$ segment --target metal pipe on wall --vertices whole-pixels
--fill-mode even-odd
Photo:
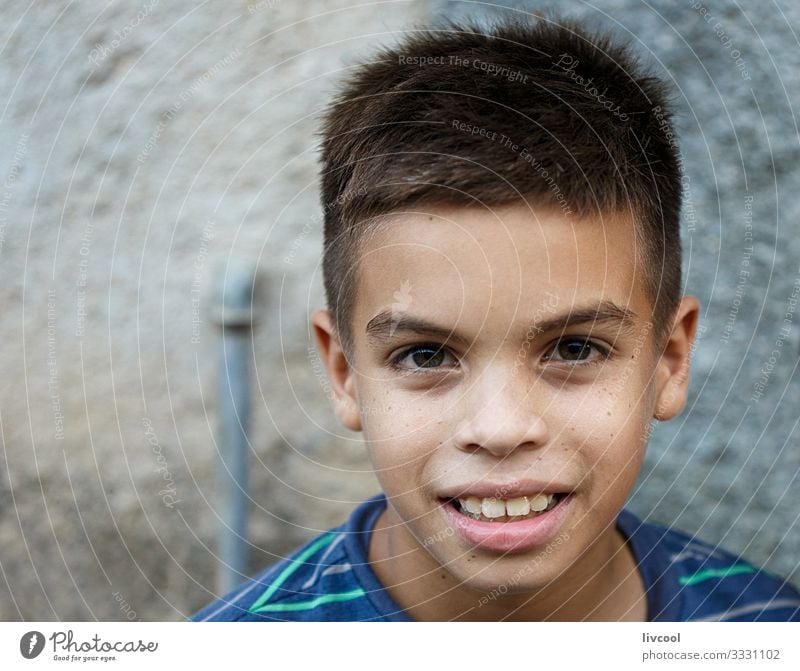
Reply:
[[[247,529],[249,503],[248,480],[248,466],[249,446],[248,431],[251,411],[250,360],[252,352],[253,298],[256,276],[255,264],[246,263],[229,263],[225,266],[216,316],[216,321],[221,330],[218,355],[218,430],[217,447],[220,458],[220,466],[218,475],[220,527],[218,533],[218,554],[220,560],[217,577],[217,586],[221,594],[225,594],[242,582],[248,573],[249,543]]]

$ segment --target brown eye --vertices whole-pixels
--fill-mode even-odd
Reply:
[[[392,362],[393,366],[413,373],[421,370],[428,369],[435,370],[446,367],[446,357],[453,357],[446,349],[438,345],[432,344],[427,344],[410,347],[401,352]]]
[[[582,338],[563,338],[554,345],[549,355],[545,357],[547,360],[564,362],[572,362],[578,364],[584,363],[588,364],[598,362],[609,358],[609,351],[593,341]]]
[[[560,342],[557,348],[559,356],[565,360],[586,360],[591,354],[593,346],[590,342],[578,340],[570,340]]]

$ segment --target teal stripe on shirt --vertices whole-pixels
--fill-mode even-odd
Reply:
[[[320,538],[294,559],[290,563],[278,577],[256,601],[247,609],[251,612],[259,612],[264,605],[287,579],[305,563],[305,560],[322,548],[326,546],[332,542],[336,535],[335,533],[328,533]]]
[[[334,602],[347,601],[365,596],[366,592],[363,588],[358,588],[349,592],[341,593],[326,594],[310,600],[298,602],[267,604],[259,608],[255,609],[251,607],[250,611],[255,613],[268,612],[278,612],[293,611],[310,610],[325,603]]]
[[[679,583],[683,585],[692,585],[714,578],[725,578],[730,576],[756,572],[755,567],[743,563],[721,568],[712,568],[700,571],[688,576],[680,576]]]

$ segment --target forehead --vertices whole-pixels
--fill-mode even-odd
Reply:
[[[570,307],[609,301],[650,318],[650,304],[636,266],[644,251],[638,247],[631,214],[606,214],[591,218],[577,218],[555,209],[538,209],[522,204],[499,207],[421,207],[414,211],[388,214],[377,229],[364,239],[359,256],[359,274],[354,324],[358,332],[382,309],[427,318],[439,317],[452,324],[458,322],[472,328],[506,330],[540,312],[545,305],[568,311]]]

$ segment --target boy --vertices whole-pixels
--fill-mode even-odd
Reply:
[[[325,118],[323,147],[324,275],[329,308],[312,315],[317,344],[332,383],[336,414],[345,427],[362,433],[383,492],[359,505],[346,523],[320,536],[196,615],[194,620],[663,620],[799,620],[800,593],[781,580],[683,533],[642,523],[622,508],[640,469],[652,421],[674,418],[685,404],[691,351],[699,314],[698,300],[681,294],[681,157],[670,127],[671,114],[663,83],[644,74],[627,50],[572,23],[504,23],[487,34],[471,24],[415,33],[354,72]]]

